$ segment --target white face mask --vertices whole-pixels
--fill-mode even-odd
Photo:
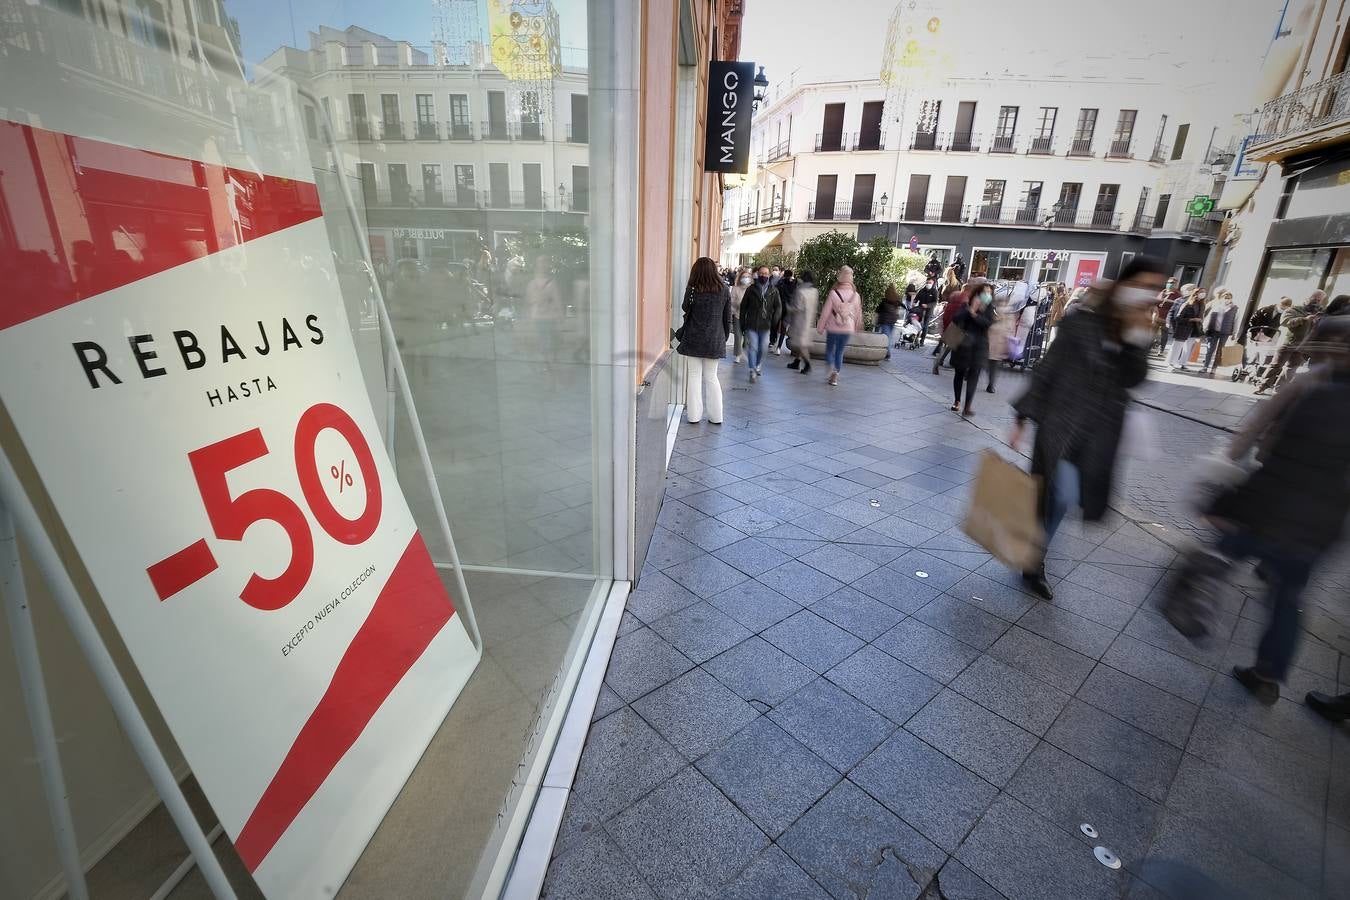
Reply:
[[[1153,338],[1152,329],[1147,327],[1132,327],[1124,330],[1122,338],[1125,342],[1138,347],[1147,347],[1151,345]]]
[[[740,277],[739,282],[742,286],[747,286],[751,283],[751,279],[748,275]]]
[[[1116,291],[1115,296],[1118,302],[1131,306],[1141,306],[1152,305],[1156,300],[1156,294],[1148,289],[1136,287],[1122,287]]]

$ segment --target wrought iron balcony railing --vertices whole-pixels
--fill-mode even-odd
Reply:
[[[1350,69],[1265,103],[1262,109],[1254,131],[1252,146],[1268,143],[1328,125],[1350,119]]]

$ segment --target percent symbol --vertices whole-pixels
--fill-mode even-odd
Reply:
[[[353,479],[351,475],[345,473],[345,460],[342,460],[340,466],[330,466],[330,476],[338,481],[340,495],[343,491],[345,486],[353,486]]]

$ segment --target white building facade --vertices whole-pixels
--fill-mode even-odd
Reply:
[[[885,86],[874,80],[784,86],[757,114],[752,149],[756,165],[745,183],[731,192],[724,217],[726,264],[769,247],[790,254],[815,235],[832,229],[936,252],[945,260],[960,252],[969,272],[995,278],[1080,283],[1113,274],[1130,255],[1147,252],[1164,258],[1185,281],[1198,278],[1219,229],[1219,215],[1208,211],[1192,216],[1185,209],[1194,196],[1219,196],[1209,164],[1221,134],[1212,121],[1182,111],[1185,104],[1148,83],[1002,77],[952,79],[887,110]]]

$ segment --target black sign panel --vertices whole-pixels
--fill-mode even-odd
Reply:
[[[708,103],[706,121],[704,171],[744,174],[748,172],[753,92],[754,63],[714,61],[709,64]]]

